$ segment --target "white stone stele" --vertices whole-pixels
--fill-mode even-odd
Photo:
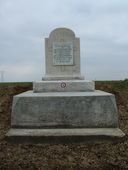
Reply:
[[[42,92],[68,92],[79,91],[77,92],[86,91],[94,91],[95,89],[95,83],[93,81],[81,80],[60,80],[56,81],[45,81],[33,82],[33,92],[39,92],[37,93]]]
[[[85,79],[81,76],[80,69],[80,39],[76,37],[75,38],[75,33],[71,30],[67,28],[57,28],[50,33],[49,38],[45,38],[45,76],[41,79],[46,80],[60,80],[79,79]]]

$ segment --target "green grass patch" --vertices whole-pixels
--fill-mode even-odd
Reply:
[[[1,82],[0,85],[0,87],[4,87],[13,86],[23,86],[21,87],[28,86],[32,86],[32,82]]]
[[[106,84],[111,85],[114,89],[118,89],[125,90],[126,89],[127,91],[128,87],[128,79],[124,79],[126,80],[120,80],[114,81],[116,80],[111,81],[113,80],[109,81],[96,81],[96,84],[102,85]]]

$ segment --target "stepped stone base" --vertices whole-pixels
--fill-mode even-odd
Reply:
[[[33,91],[35,92],[39,92],[37,93],[42,92],[65,92],[80,91],[94,91],[95,89],[95,83],[93,81],[81,80],[63,80],[59,81],[44,81],[34,82],[33,85]]]
[[[10,129],[6,136],[8,141],[13,142],[34,143],[69,143],[84,142],[93,141],[91,142],[103,141],[103,139],[108,140],[113,139],[111,140],[116,139],[116,140],[122,137],[124,137],[125,134],[118,128],[84,128],[80,129],[76,128],[77,129]]]
[[[118,127],[118,120],[117,109],[114,95],[101,91],[97,91],[91,92],[55,92],[33,93],[33,91],[30,91],[14,96],[13,103],[11,121],[11,127],[33,128],[37,127],[42,128],[46,127],[51,128],[78,128],[82,127],[83,128],[97,128]]]
[[[55,76],[49,75],[44,75],[46,76],[41,79],[46,81],[57,80],[84,80],[84,76],[78,75],[70,76],[69,74],[69,77],[67,72],[67,75],[63,76],[61,75],[60,77],[59,75],[57,76],[53,75]]]

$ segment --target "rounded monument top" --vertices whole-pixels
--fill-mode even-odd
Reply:
[[[69,37],[75,37],[75,34],[71,29],[67,28],[63,28],[65,27],[61,28],[57,28],[52,31],[49,36],[50,37],[62,36]]]

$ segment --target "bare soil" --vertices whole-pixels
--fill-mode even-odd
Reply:
[[[43,170],[93,170],[128,170],[128,88],[124,88],[114,85],[110,82],[103,83],[101,82],[96,82],[96,88],[99,89],[104,90],[115,94],[118,106],[119,114],[119,121],[120,127],[126,135],[122,140],[115,142],[104,142],[93,144],[43,144],[14,144],[8,143],[5,139],[5,135],[9,129],[10,125],[11,109],[13,96],[22,92],[32,89],[30,85],[23,86],[17,85],[11,86],[4,85],[6,86],[0,86],[0,170]]]

